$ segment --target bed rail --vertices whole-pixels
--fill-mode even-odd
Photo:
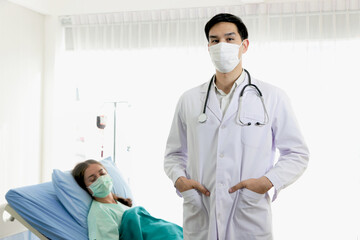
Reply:
[[[29,224],[8,204],[4,204],[0,206],[0,238],[1,238],[9,236],[29,230],[38,237],[42,240],[47,240],[47,238]],[[5,211],[9,213],[11,215],[8,217],[4,218],[4,213]]]
[[[6,209],[7,204],[1,204],[0,207],[0,239],[3,238],[17,234],[28,230],[18,221],[16,220],[15,219],[11,214],[9,216],[5,211],[5,207]]]

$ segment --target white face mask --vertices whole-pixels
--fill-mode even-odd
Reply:
[[[242,45],[244,43],[241,43],[241,45],[228,43],[224,42],[221,42],[209,47],[209,51],[211,59],[215,67],[219,72],[223,73],[227,73],[232,71],[239,63],[241,59],[238,57],[239,53],[239,50]]]

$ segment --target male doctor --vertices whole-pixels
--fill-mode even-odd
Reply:
[[[206,24],[205,29],[210,56],[216,70],[213,80],[185,92],[181,97],[178,103],[166,147],[164,166],[165,172],[173,182],[179,194],[184,198],[183,207],[183,228],[185,240],[272,240],[272,221],[270,201],[268,190],[274,187],[273,202],[281,189],[291,184],[301,176],[308,164],[309,153],[286,95],[281,89],[252,78],[251,83],[257,86],[263,95],[263,104],[254,86],[245,87],[243,99],[239,101],[240,93],[249,80],[249,75],[242,67],[242,55],[247,52],[249,45],[247,29],[241,19],[231,14],[217,14]],[[279,150],[280,156],[275,165],[275,149]]]

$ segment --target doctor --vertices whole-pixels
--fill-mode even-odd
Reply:
[[[247,29],[239,17],[229,14],[217,14],[206,24],[205,29],[211,59],[216,69],[216,73],[211,80],[184,93],[178,103],[166,147],[164,166],[165,172],[173,182],[179,194],[184,198],[183,207],[183,228],[185,240],[272,240],[272,221],[270,201],[268,190],[274,187],[273,202],[279,192],[299,178],[307,167],[309,157],[309,153],[290,105],[289,100],[283,91],[276,87],[252,78],[242,65],[242,55],[247,52],[249,45]],[[280,155],[275,164],[275,149],[279,150]]]

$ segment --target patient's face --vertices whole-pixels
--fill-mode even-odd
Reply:
[[[85,170],[84,177],[85,186],[88,187],[100,177],[100,176],[105,175],[107,174],[106,170],[101,165],[97,164],[92,164]],[[89,191],[91,191],[90,189]]]

